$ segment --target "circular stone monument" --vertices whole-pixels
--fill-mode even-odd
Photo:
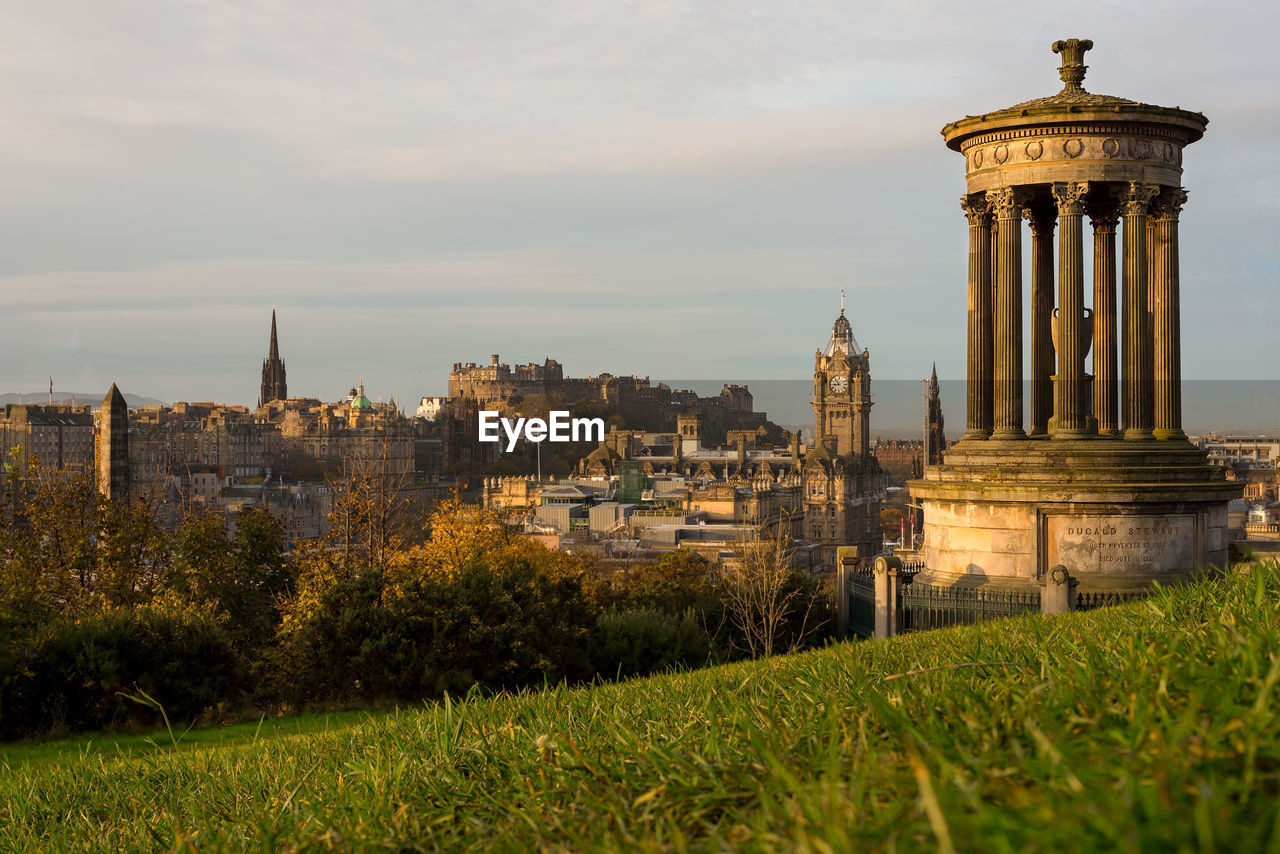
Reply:
[[[963,438],[909,487],[923,505],[925,518],[924,570],[918,579],[936,585],[989,585],[1010,590],[1038,586],[1053,566],[1065,565],[1084,592],[1133,590],[1227,563],[1227,502],[1241,493],[1186,438],[1181,426],[1178,216],[1188,196],[1181,186],[1183,150],[1202,136],[1208,121],[1203,114],[1087,92],[1082,86],[1089,40],[1055,41],[1064,87],[1058,94],[950,123],[942,130],[947,146],[965,156],[968,192],[960,199],[969,227],[966,429]],[[1022,220],[1031,232],[1030,330],[1024,371]],[[1084,218],[1092,225],[1092,306],[1086,306]],[[1122,225],[1122,251],[1117,278],[1116,226]]]

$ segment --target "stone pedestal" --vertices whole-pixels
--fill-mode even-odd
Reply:
[[[943,465],[927,468],[924,479],[911,482],[912,495],[923,503],[925,521],[924,570],[917,579],[934,584],[959,584],[1014,589],[1038,587],[1053,566],[1065,566],[1084,592],[1143,589],[1156,580],[1166,584],[1227,563],[1226,502],[1240,491],[1194,447],[1157,441],[1054,440],[1045,442],[962,442],[948,451]]]

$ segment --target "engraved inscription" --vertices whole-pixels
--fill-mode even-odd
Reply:
[[[1047,519],[1045,547],[1049,566],[1064,564],[1071,572],[1104,573],[1146,573],[1193,568],[1197,564],[1195,515],[1149,516],[1118,516],[1078,517],[1051,516]]]

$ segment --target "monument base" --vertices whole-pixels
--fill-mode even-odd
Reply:
[[[943,465],[927,467],[923,478],[909,483],[910,493],[924,507],[924,568],[916,579],[939,586],[984,586],[1014,590],[1038,587],[1053,566],[1064,565],[1079,583],[1080,592],[1126,592],[1189,578],[1227,563],[1227,505],[1242,489],[1209,463],[1206,454],[1184,440],[1155,441],[1030,439],[1017,441],[963,440],[945,453]]]

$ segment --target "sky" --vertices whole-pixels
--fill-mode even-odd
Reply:
[[[254,404],[274,305],[291,394],[336,399],[362,378],[371,398],[414,404],[420,395],[444,394],[453,362],[561,360],[570,376],[607,373],[731,381],[808,379],[845,291],[857,340],[871,351],[873,379],[918,380],[935,360],[944,381],[964,374],[966,225],[958,204],[965,168],[938,133],[946,122],[1059,91],[1055,38],[1091,37],[1086,89],[1205,112],[1208,134],[1186,151],[1181,235],[1184,375],[1190,379],[1276,379],[1280,306],[1280,53],[1273,48],[1280,10],[1274,3],[1114,3],[1033,4],[925,2],[442,2],[438,0],[209,0],[0,3],[0,317],[0,392],[81,391],[123,390],[156,398]]]

